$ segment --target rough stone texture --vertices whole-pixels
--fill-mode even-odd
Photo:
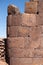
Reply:
[[[25,13],[31,13],[29,14],[33,13],[37,13],[38,11],[38,2],[32,2],[34,1],[30,2],[26,2],[25,7]]]
[[[25,37],[28,37],[29,36],[31,32],[31,28],[19,26],[11,26],[13,27],[8,27],[9,30],[8,31],[9,33],[7,34],[11,37],[23,37],[21,36]]]
[[[31,65],[32,63],[32,59],[30,58],[15,58],[14,60],[13,56],[10,60],[10,64],[12,65],[16,64],[14,65]]]
[[[8,9],[9,9],[8,12],[7,21],[7,44],[8,50],[7,48],[9,56],[10,60],[9,58],[10,62],[10,65],[43,65],[43,1],[41,0],[30,0],[30,2],[26,2],[25,9],[25,13],[21,14],[22,13],[18,14],[20,13],[16,14],[14,9],[16,8],[13,8],[12,10],[13,5],[12,8],[10,5]],[[9,14],[9,10],[11,11]],[[18,12],[17,10],[16,12]]]
[[[41,15],[42,13],[36,16],[37,25],[43,25],[43,15]]]
[[[41,35],[40,44],[40,48],[42,48],[43,50],[43,34]]]
[[[31,42],[30,39],[31,38],[25,37],[26,38],[22,37],[17,37],[19,38],[16,37],[12,38],[8,38],[7,40],[8,48],[26,48],[26,45],[28,49],[29,46]]]
[[[23,14],[13,15],[14,16],[10,15],[8,16],[7,19],[8,23],[7,21],[8,24],[6,25],[10,26],[14,26],[14,25],[18,26],[22,25],[20,26],[33,26],[37,25],[36,22],[36,18],[37,18],[35,14],[30,14],[32,15],[24,13]],[[12,23],[12,21],[13,21],[13,22]]]
[[[21,58],[23,57],[23,58],[43,58],[43,49],[32,49],[32,48],[28,48],[27,50],[26,48],[11,48],[11,49],[9,49],[9,53],[10,55],[9,55],[10,57]],[[12,50],[14,50],[12,51]],[[12,53],[11,52],[12,52]]]
[[[22,16],[22,26],[33,26],[37,25],[36,22],[36,15],[35,14],[31,14],[23,13]]]
[[[39,1],[39,6],[38,7],[39,13],[42,13],[43,13],[43,1],[41,1],[40,3]],[[42,15],[43,15],[43,14],[40,14]]]
[[[5,44],[4,40],[0,38],[0,60],[5,61]]]
[[[6,63],[5,54],[5,43],[4,39],[0,38],[0,65],[9,65]]]
[[[9,15],[13,14],[11,15],[18,14],[20,13],[19,9],[15,6],[13,5],[9,5],[8,8],[8,15]]]
[[[13,37],[15,38],[11,37],[13,38],[8,38],[7,40],[8,48],[26,48],[24,49],[33,48],[39,48],[40,46],[40,41],[41,43],[40,38],[36,40],[32,40],[31,38],[27,37]],[[41,40],[42,40],[42,39],[41,38]]]
[[[12,65],[12,64],[15,65],[13,64],[18,65],[18,64],[21,65],[43,65],[43,58],[32,58],[34,59],[28,58],[20,58],[22,59],[18,58],[13,59],[15,58],[11,58],[10,62],[11,64]],[[12,62],[11,63],[11,61],[12,61]],[[14,61],[15,61],[15,62],[14,63]],[[17,61],[17,64],[16,63]]]
[[[7,21],[8,24],[6,25],[10,26],[19,25],[21,25],[22,21],[21,16],[23,15],[19,14],[15,14],[17,15],[12,15],[14,16],[10,15],[8,16],[7,19],[8,23]],[[12,23],[12,21],[13,21],[13,22]]]
[[[17,26],[10,26],[12,27],[8,27],[8,35],[11,37],[31,37],[35,39],[37,37],[38,37],[41,31],[41,28],[39,27],[29,27]]]
[[[11,49],[9,49],[9,53],[11,54],[9,55],[10,57],[14,57],[14,58],[31,58],[31,57],[34,57],[34,53],[33,53],[34,52],[34,49],[25,49],[25,48],[23,49],[23,48],[11,48]],[[13,52],[11,53],[11,52]],[[13,51],[12,51],[13,50]]]
[[[33,58],[33,64],[31,65],[43,65],[43,58]]]

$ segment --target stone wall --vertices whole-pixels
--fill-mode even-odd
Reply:
[[[12,14],[12,9],[13,11],[14,12],[15,12],[15,10],[17,7],[11,5],[10,7],[16,7],[13,9],[11,8],[10,14],[9,15],[9,11],[8,9],[7,23],[7,41],[8,51],[10,63],[10,65],[43,65],[43,1],[42,0],[36,1],[38,0],[31,0],[30,2],[26,2],[25,9],[25,13],[22,14],[18,12],[20,10],[16,11],[17,12]]]
[[[3,39],[0,39],[0,60],[5,61],[5,43]]]
[[[0,37],[0,65],[8,65],[6,62],[5,55],[6,51],[5,50],[5,43],[4,39],[1,39]]]

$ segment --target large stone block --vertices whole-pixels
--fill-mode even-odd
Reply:
[[[10,61],[10,64],[12,65],[16,64],[14,65],[43,65],[43,58],[15,58],[14,60],[13,56]],[[15,62],[14,63],[14,61],[15,61]]]
[[[43,36],[41,36],[40,39],[40,48],[43,49]]]
[[[31,37],[32,39],[36,39],[41,35],[39,35],[41,31],[40,27],[36,26],[38,27],[28,27],[16,26],[12,26],[7,28],[9,29],[8,32],[9,37]]]
[[[31,13],[29,14],[33,13],[34,13],[34,14],[38,12],[37,6],[38,8],[38,2],[26,2],[25,7],[25,13]]]
[[[43,49],[38,49],[34,48],[36,49],[32,48],[34,49],[30,48],[31,49],[27,48],[29,49],[23,48],[10,48],[9,50],[8,48],[9,56],[9,57],[20,58],[43,58]],[[11,54],[11,52],[12,52],[12,53]]]
[[[30,33],[32,30],[31,31],[32,27],[27,28],[29,27],[16,26],[12,26],[7,28],[10,29],[8,31],[8,35],[11,37],[23,37],[21,36],[26,37],[30,37]]]
[[[7,41],[8,48],[23,48],[28,49],[33,48],[31,49],[38,48],[40,47],[40,42],[41,42],[39,37],[37,40],[32,40],[31,38],[27,37],[15,37],[13,38],[8,38]]]
[[[20,12],[18,8],[14,5],[9,5],[8,8],[8,15],[13,15],[21,13]]]
[[[37,15],[36,16],[37,25],[43,25],[43,13],[41,13]]]
[[[19,58],[24,57],[25,52],[24,49],[16,48],[12,48],[8,49],[9,57],[12,58],[10,57]]]
[[[9,30],[9,27],[7,27],[7,37],[9,37],[9,32],[10,34]]]
[[[21,21],[22,25],[23,26],[33,26],[37,25],[36,22],[36,14],[29,14],[25,13],[23,14],[22,15],[22,23]]]
[[[29,46],[29,47],[35,49],[40,48],[40,41],[41,43],[40,38],[36,39],[38,40],[32,40],[31,38],[31,42]]]
[[[41,28],[40,26],[35,26],[37,27],[33,27],[33,29],[31,33],[31,36],[32,40],[36,40],[40,38]]]
[[[33,58],[32,61],[33,59],[32,65],[43,65],[43,58]]]
[[[22,19],[21,18],[21,14],[17,14],[19,15],[12,15],[14,16],[10,15],[7,17],[8,26],[20,25],[21,25]]]
[[[34,53],[34,57],[41,58],[43,58],[43,49],[35,49],[33,55]]]
[[[24,26],[35,26],[36,24],[36,14],[30,14],[24,13],[24,14],[12,15],[14,16],[10,15],[7,17],[8,26],[12,26],[16,25],[19,26],[17,25],[21,26],[19,25]]]
[[[39,3],[38,7],[39,13],[43,13],[43,1],[39,1]]]
[[[8,15],[10,16],[7,16],[7,28],[9,26],[13,23],[12,20],[12,15]]]
[[[16,37],[12,38],[8,38],[7,41],[8,48],[29,48],[31,42],[30,38],[26,37]]]
[[[41,32],[43,35],[43,24],[41,27]]]
[[[13,58],[13,56],[10,60],[10,65],[15,65],[13,64],[18,65],[31,65],[32,63],[32,59],[30,58]]]

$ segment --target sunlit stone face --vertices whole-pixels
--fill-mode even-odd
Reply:
[[[19,11],[18,8],[17,8],[13,5],[10,6],[8,12],[9,14],[10,12],[10,16],[8,13],[7,23],[8,21],[7,30],[7,43],[8,49],[7,47],[8,51],[10,60],[9,64],[10,62],[10,65],[15,65],[13,64],[18,65],[43,65],[43,1],[41,0],[27,0],[31,2],[26,2],[25,5],[25,11],[22,15],[21,12],[19,15],[18,11]],[[17,12],[18,14],[16,14]]]

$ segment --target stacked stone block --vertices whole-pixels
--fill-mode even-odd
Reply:
[[[29,2],[26,2],[25,7],[25,13],[28,13],[33,14],[31,13],[36,14],[38,11],[38,1],[33,1]]]
[[[17,13],[19,10],[16,9],[16,13],[14,13],[15,11],[16,6],[13,10],[12,7],[15,7],[11,5],[9,9],[11,8],[10,14],[9,15],[9,10],[8,10],[7,25],[7,40],[8,50],[9,56],[10,60],[9,58],[10,62],[10,65],[43,65],[43,6],[42,8],[43,4],[42,5],[43,2],[41,0],[37,1],[38,0],[31,0],[29,4],[29,1],[27,4],[26,2],[25,13],[21,14],[22,13]],[[31,9],[32,7],[32,11]]]
[[[0,39],[0,60],[5,61],[5,43],[3,39]]]

